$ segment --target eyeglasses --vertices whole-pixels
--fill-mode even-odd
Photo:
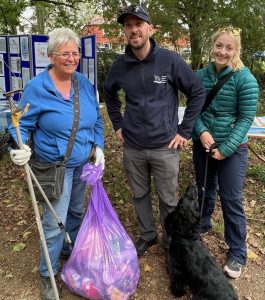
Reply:
[[[227,26],[229,27],[224,27],[219,29],[218,31],[221,33],[225,33],[230,32],[235,36],[239,36],[241,32],[241,29],[239,28],[235,28],[231,26]]]
[[[129,7],[125,7],[120,10],[119,13],[119,14],[128,13],[134,13],[141,12],[145,14],[147,14],[147,11],[146,13],[145,9],[138,5],[130,5]]]
[[[62,52],[64,53],[53,52],[54,55],[61,57],[65,60],[69,59],[71,55],[73,58],[74,59],[79,59],[81,56],[82,55],[78,52]]]

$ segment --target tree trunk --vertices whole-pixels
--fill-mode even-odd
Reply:
[[[40,34],[44,34],[45,32],[45,28],[44,15],[44,11],[42,7],[38,5],[36,5],[36,9],[37,23],[37,32]]]
[[[194,28],[190,28],[190,36],[191,54],[191,67],[193,70],[197,70],[200,68],[202,61],[202,44],[200,36],[196,30],[195,29],[195,33],[193,29]]]

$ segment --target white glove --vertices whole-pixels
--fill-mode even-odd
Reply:
[[[105,166],[105,159],[104,154],[102,150],[99,146],[96,146],[95,151],[95,166],[97,166],[99,165],[100,162],[102,166],[102,170],[104,170]]]
[[[14,150],[13,148],[10,152],[10,157],[14,164],[21,166],[25,164],[29,161],[31,154],[31,149],[28,145],[24,144],[23,143],[23,148],[25,149],[20,149]]]

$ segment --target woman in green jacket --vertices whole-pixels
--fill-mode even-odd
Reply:
[[[256,79],[243,64],[240,58],[241,42],[239,30],[231,27],[218,30],[212,37],[212,49],[211,53],[213,60],[207,67],[200,70],[196,73],[203,82],[207,94],[218,81],[233,70],[233,74],[218,92],[205,111],[201,113],[195,124],[193,136],[193,157],[200,202],[202,198],[206,163],[206,158],[210,150],[210,156],[208,160],[207,179],[204,202],[202,211],[201,228],[202,233],[207,233],[212,229],[211,218],[215,205],[217,186],[219,193],[224,221],[224,232],[225,240],[229,248],[228,253],[228,259],[224,267],[224,271],[230,278],[236,278],[240,276],[242,266],[246,264],[247,253],[246,246],[246,220],[243,205],[243,185],[248,163],[247,133],[255,117],[258,98],[258,87]]]

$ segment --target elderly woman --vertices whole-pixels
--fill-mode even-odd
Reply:
[[[224,221],[224,237],[229,248],[227,261],[224,267],[224,271],[230,278],[236,278],[240,276],[242,267],[246,262],[247,255],[246,244],[246,220],[243,205],[243,186],[246,173],[248,160],[247,133],[253,121],[256,111],[258,96],[258,83],[247,67],[244,66],[240,58],[241,43],[240,30],[230,27],[218,30],[212,37],[212,55],[213,61],[206,67],[196,73],[202,81],[208,95],[218,80],[223,78],[232,71],[232,75],[215,96],[205,111],[199,116],[194,129],[193,157],[199,194],[199,198],[202,199],[205,172],[207,172],[207,182],[205,192],[205,200],[202,211],[201,230],[204,235],[212,229],[211,216],[215,207],[216,191],[218,186]],[[211,151],[207,170],[205,170],[207,151]]]
[[[20,119],[20,129],[23,143],[27,143],[30,131],[33,136],[35,160],[43,162],[53,162],[63,160],[65,154],[73,123],[73,116],[74,88],[73,81],[75,77],[78,82],[78,87],[80,115],[78,128],[70,158],[67,163],[64,180],[63,192],[59,200],[52,202],[54,210],[64,225],[74,243],[79,226],[82,220],[86,187],[80,179],[83,166],[87,163],[93,149],[95,149],[96,165],[101,163],[104,169],[103,138],[103,125],[98,105],[92,85],[86,77],[76,71],[80,59],[79,48],[80,41],[77,35],[71,30],[67,28],[58,28],[49,33],[48,52],[51,64],[41,73],[30,81],[26,86],[19,104],[23,108],[28,102],[30,106],[28,112]],[[47,245],[54,275],[58,273],[60,255],[63,249],[63,236],[56,221],[46,205],[44,204],[43,227]],[[42,288],[42,298],[46,300],[56,299],[50,281],[49,274],[43,252],[41,248],[40,269]],[[10,155],[13,162],[19,165],[25,164],[30,157],[31,149],[25,144],[25,150],[11,150]],[[10,131],[15,138],[15,129],[11,126]]]

